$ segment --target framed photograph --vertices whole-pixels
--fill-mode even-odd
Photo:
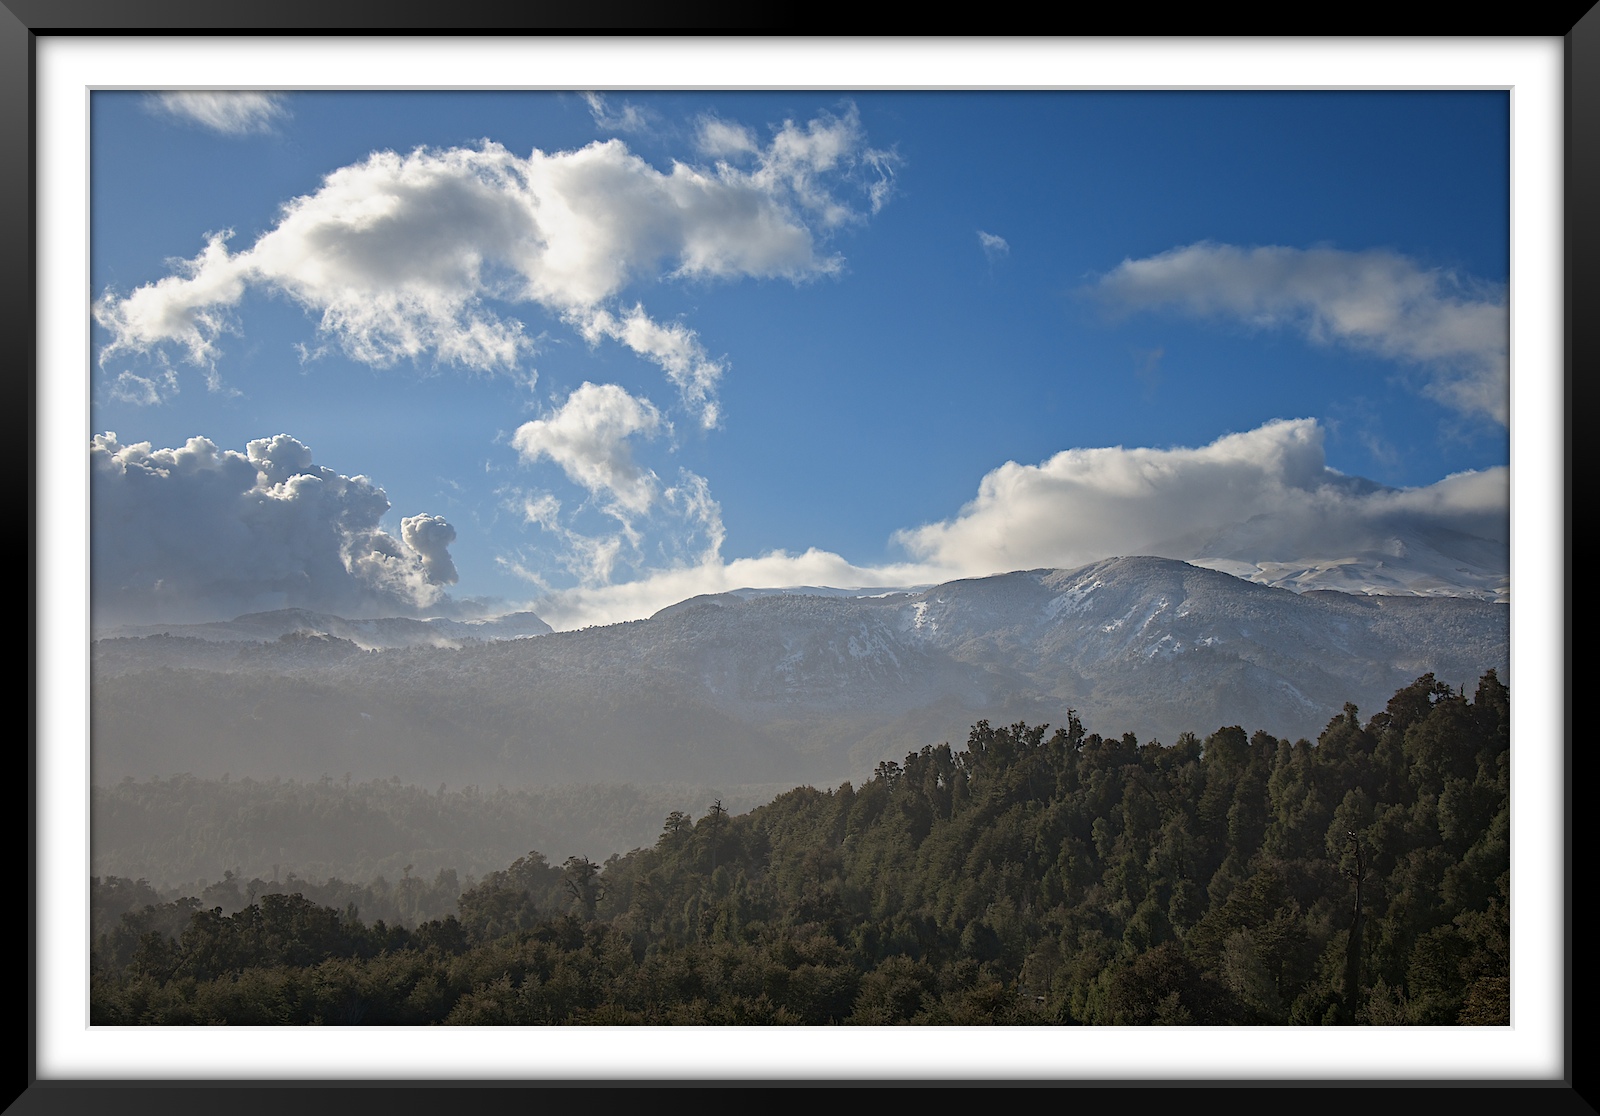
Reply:
[[[71,1083],[872,1081],[1569,1085],[1568,374],[1583,159],[1577,35],[1442,39],[866,39],[76,34],[20,18],[8,116],[35,154],[7,229],[31,260],[36,370],[33,1097]],[[574,927],[603,913],[640,954],[656,932],[726,945],[781,939],[767,882],[740,874],[732,819],[800,787],[839,811],[838,833],[806,869],[804,933],[823,936],[848,889],[886,921],[838,931],[835,949],[900,956],[904,967],[811,1019],[772,995],[725,1009],[591,1008],[583,1026],[542,1026],[531,983],[482,981],[427,1021],[510,1024],[424,1028],[322,1004],[298,1026],[211,1027],[206,986],[92,1000],[89,957],[109,881],[225,918],[301,887],[365,934],[384,911],[387,954],[497,927],[484,887],[537,874]],[[982,884],[899,916],[851,864],[873,840],[847,803],[923,779],[922,841],[1015,750],[1051,749],[1148,787],[1151,839],[1135,806],[1059,826],[1036,889],[996,883],[1031,853],[994,854]],[[1399,808],[1376,784],[1291,808],[1283,781],[1315,765],[1318,741],[1435,774]],[[1179,941],[1259,874],[1223,848],[1275,844],[1285,946],[1216,917],[1206,966],[1186,960]],[[1460,897],[1456,923],[1418,921],[1457,965],[1436,998],[1389,922],[1362,938],[1362,903],[1422,903],[1423,879]],[[1509,685],[1509,758],[1429,759],[1397,723],[1441,704],[1483,721]],[[1138,1004],[1062,958],[1090,940],[1127,973],[1152,949],[1183,972]],[[405,834],[382,849],[359,818],[309,852],[315,811],[357,810],[354,787]],[[691,847],[704,880],[689,903],[641,866]],[[541,828],[501,860],[488,821],[490,803]],[[185,818],[200,855],[113,809]],[[218,819],[229,811],[280,827],[250,845]],[[1183,749],[1197,806],[1168,803]],[[1395,984],[1354,979],[1381,949]]]

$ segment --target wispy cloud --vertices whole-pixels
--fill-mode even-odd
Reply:
[[[281,94],[246,91],[180,91],[152,94],[149,101],[157,111],[229,136],[239,136],[271,132],[277,124],[288,119],[290,113]]]
[[[680,469],[678,483],[658,488],[648,512],[638,515],[614,513],[619,529],[589,533],[573,526],[572,516],[551,492],[508,490],[508,506],[546,535],[550,545],[537,547],[536,561],[525,551],[498,556],[500,567],[549,594],[552,589],[548,571],[559,568],[577,580],[577,587],[552,594],[559,599],[573,592],[586,599],[598,593],[604,598],[608,587],[653,579],[662,573],[662,558],[668,559],[667,571],[719,566],[725,534],[720,506],[711,496],[708,481],[688,469]],[[644,546],[649,529],[657,527],[651,554],[647,557]]]
[[[647,110],[631,102],[623,101],[620,106],[613,106],[607,96],[594,92],[585,92],[584,97],[597,128],[609,132],[640,132],[650,128],[650,114]]]
[[[744,125],[712,116],[703,116],[698,123],[696,133],[696,147],[702,154],[715,158],[736,158],[759,155],[760,146],[753,131]]]
[[[1423,390],[1432,398],[1463,413],[1487,417],[1503,425],[1508,419],[1509,314],[1505,286],[1425,267],[1400,254],[1383,250],[1356,252],[1274,246],[1249,248],[1202,242],[1143,259],[1125,261],[1102,278],[1094,289],[1113,305],[1131,310],[1169,306],[1196,317],[1228,318],[1261,328],[1294,328],[1315,342],[1340,344],[1418,366],[1425,376]]]
[[[1004,238],[978,229],[977,236],[980,247],[991,264],[1009,255],[1010,245]]]
[[[619,314],[602,309],[574,316],[581,334],[593,344],[603,337],[617,341],[661,367],[679,391],[684,404],[699,411],[702,428],[711,429],[718,425],[720,414],[715,391],[725,370],[725,363],[708,357],[695,331],[678,323],[663,325],[652,320],[640,304]]]
[[[122,371],[112,383],[110,389],[111,398],[138,406],[150,406],[162,404],[179,391],[178,379],[175,372],[170,368],[155,376],[145,377],[128,370]]]
[[[1135,363],[1134,375],[1141,385],[1141,395],[1147,401],[1152,400],[1162,381],[1160,366],[1165,349],[1158,347],[1150,350],[1134,350]]]

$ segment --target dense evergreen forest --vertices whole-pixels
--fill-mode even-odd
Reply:
[[[1491,670],[1470,696],[1425,674],[1364,722],[1350,705],[1311,744],[1229,726],[1167,745],[1087,732],[1074,713],[1065,727],[976,724],[962,751],[941,744],[884,764],[861,787],[797,788],[739,816],[715,803],[698,819],[674,810],[653,846],[597,863],[579,856],[554,865],[536,851],[460,890],[452,873],[390,884],[383,900],[349,886],[222,881],[206,894],[166,901],[142,881],[96,878],[91,1021],[96,1024],[558,1024],[1507,1024],[1509,1020],[1509,709],[1507,688]]]

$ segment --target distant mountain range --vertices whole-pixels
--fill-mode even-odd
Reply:
[[[696,782],[708,785],[785,781],[831,784],[930,743],[962,744],[975,720],[1063,724],[1073,708],[1091,731],[1172,742],[1184,730],[1203,735],[1227,724],[1312,740],[1347,701],[1370,713],[1423,672],[1469,688],[1491,666],[1509,681],[1509,617],[1506,605],[1460,598],[1287,591],[1167,558],[1114,558],[1075,570],[1036,570],[948,583],[917,592],[724,594],[687,599],[645,620],[556,634],[530,613],[489,624],[401,620],[356,621],[292,610],[240,617],[232,622],[102,638],[93,644],[93,758],[96,782],[177,774],[304,778],[345,774],[428,783]]]
[[[102,638],[135,638],[153,635],[178,636],[212,642],[263,642],[298,633],[328,636],[348,641],[366,650],[420,646],[455,647],[468,640],[495,640],[521,638],[550,633],[553,628],[533,612],[517,612],[493,618],[463,621],[443,618],[417,619],[400,617],[376,619],[352,619],[296,608],[245,614],[230,621],[172,625],[134,625],[112,628],[100,634]]]

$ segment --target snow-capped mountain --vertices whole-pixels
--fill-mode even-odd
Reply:
[[[952,582],[916,592],[831,597],[804,592],[698,597],[639,621],[517,640],[371,651],[336,630],[240,646],[231,654],[177,631],[156,638],[103,640],[95,643],[95,760],[98,779],[186,770],[311,777],[342,772],[425,780],[514,782],[706,780],[827,782],[859,774],[925,744],[962,743],[975,720],[1062,724],[1074,708],[1091,731],[1167,741],[1231,724],[1312,740],[1347,701],[1374,712],[1399,688],[1426,672],[1468,688],[1491,666],[1509,679],[1509,609],[1472,599],[1287,591],[1167,558],[1113,558],[1075,570],[1037,570]]]

